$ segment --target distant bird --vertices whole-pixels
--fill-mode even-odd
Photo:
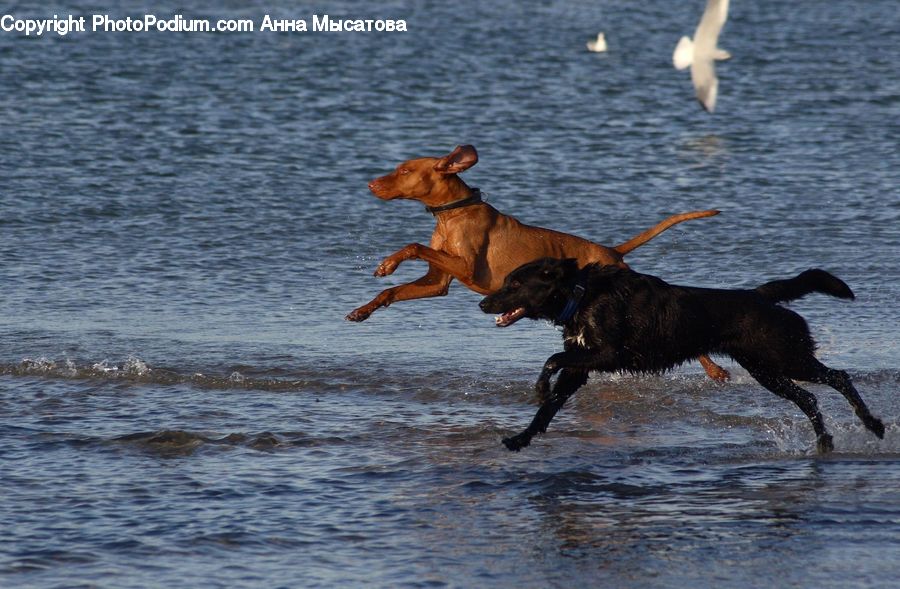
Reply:
[[[727,19],[729,0],[707,0],[706,7],[695,32],[693,41],[686,36],[682,36],[673,53],[673,65],[680,70],[691,67],[691,77],[696,93],[696,97],[708,112],[713,112],[716,104],[718,84],[714,66],[714,60],[725,60],[731,57],[729,53],[717,47],[718,38],[721,30]]]
[[[607,45],[604,34],[603,32],[599,32],[597,36],[596,40],[587,42],[587,47],[589,51],[594,52],[607,52]]]

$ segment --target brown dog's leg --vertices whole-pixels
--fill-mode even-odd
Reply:
[[[702,355],[698,359],[701,364],[710,378],[716,381],[723,382],[730,379],[730,375],[728,371],[718,365],[706,355]]]
[[[388,306],[395,301],[443,296],[447,294],[452,277],[434,268],[430,268],[428,273],[416,281],[384,290],[368,303],[354,310],[346,316],[346,320],[358,322],[364,321],[378,308]]]
[[[393,273],[401,262],[412,259],[419,259],[428,262],[431,267],[436,268],[442,272],[448,274],[472,290],[480,294],[490,294],[486,290],[477,286],[474,282],[472,262],[462,257],[453,255],[416,243],[412,243],[385,258],[376,270],[374,274],[379,277],[387,276]]]

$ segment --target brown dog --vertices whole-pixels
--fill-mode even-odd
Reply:
[[[473,145],[457,146],[450,154],[440,158],[428,157],[404,161],[391,173],[371,181],[368,188],[381,200],[410,199],[422,202],[435,217],[437,223],[428,247],[414,242],[385,258],[375,271],[375,276],[391,275],[402,261],[419,258],[429,263],[428,273],[415,281],[382,291],[373,300],[349,313],[346,318],[352,321],[364,321],[378,308],[388,306],[397,301],[446,295],[454,278],[476,293],[487,295],[499,289],[507,275],[522,264],[542,258],[575,258],[581,266],[598,263],[628,268],[623,256],[670,227],[682,221],[716,215],[716,210],[698,211],[674,215],[622,244],[611,248],[569,234],[523,224],[482,201],[478,189],[470,187],[457,175],[478,163],[478,155]],[[699,358],[710,377],[719,380],[728,379],[728,373],[705,356]]]

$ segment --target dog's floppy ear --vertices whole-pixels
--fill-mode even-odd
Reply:
[[[568,258],[562,259],[546,258],[542,274],[545,278],[549,278],[555,282],[562,281],[574,276],[578,272],[579,268],[578,262],[576,258]]]
[[[561,264],[563,271],[567,274],[573,274],[578,272],[580,268],[577,258],[564,258]]]
[[[459,145],[451,153],[441,158],[434,164],[433,168],[437,171],[444,174],[453,174],[460,173],[475,165],[478,160],[478,155],[473,145]]]

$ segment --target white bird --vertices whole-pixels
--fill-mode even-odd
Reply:
[[[691,66],[691,77],[696,93],[696,97],[708,112],[713,112],[716,104],[718,85],[714,64],[714,60],[725,60],[731,57],[729,53],[717,47],[718,37],[727,19],[729,0],[707,0],[706,7],[694,34],[693,42],[688,36],[683,36],[678,43],[673,54],[673,65],[680,70]]]
[[[596,40],[587,42],[587,47],[589,51],[594,52],[607,52],[607,45],[603,31],[597,34]]]

